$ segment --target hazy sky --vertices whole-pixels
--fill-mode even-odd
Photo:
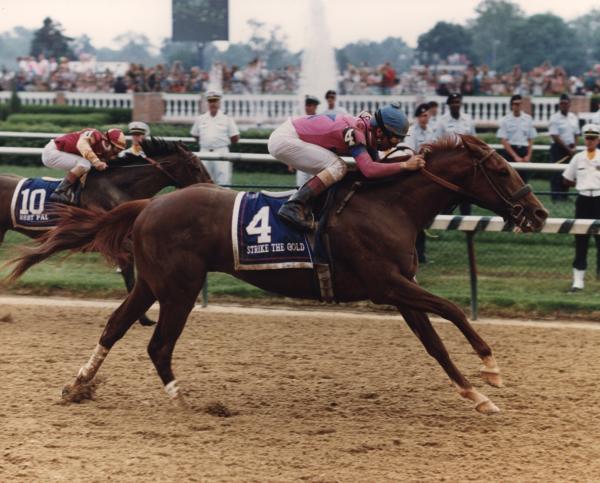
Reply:
[[[113,48],[112,38],[129,30],[146,34],[154,44],[159,45],[162,38],[171,36],[171,0],[102,0],[95,2],[79,2],[72,0],[0,0],[0,31],[9,30],[16,26],[35,28],[41,26],[43,18],[49,16],[62,24],[67,35],[76,36],[88,33],[96,47],[108,46]],[[480,0],[322,0],[325,6],[331,40],[336,47],[361,39],[380,40],[388,36],[400,36],[411,46],[416,46],[417,37],[441,20],[462,23],[474,16],[474,9]],[[253,18],[275,25],[280,25],[288,37],[288,46],[294,50],[300,50],[304,42],[307,6],[308,0],[230,0],[230,41],[245,41],[250,36],[246,21]],[[518,0],[517,2],[527,14],[550,12],[569,20],[585,13],[595,7],[600,9],[600,0]]]

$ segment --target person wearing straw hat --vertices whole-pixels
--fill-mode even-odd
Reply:
[[[564,184],[568,187],[574,186],[578,193],[576,201],[575,217],[579,219],[600,219],[600,151],[598,147],[600,140],[600,126],[596,124],[586,124],[582,130],[585,146],[585,150],[574,155],[562,175]],[[590,235],[575,235],[575,257],[573,263],[573,283],[571,288],[572,292],[583,290],[585,273],[587,266],[587,255]],[[600,277],[600,235],[594,235],[597,253],[597,263],[596,274]]]
[[[234,120],[220,110],[221,104],[221,94],[216,91],[209,91],[205,94],[208,106],[208,111],[197,118],[192,127],[190,132],[196,139],[199,143],[200,151],[205,151],[224,154],[229,153],[229,146],[238,142],[240,137],[240,132]],[[231,185],[232,181],[232,163],[229,161],[207,161],[205,164],[212,178],[216,184],[223,185]]]

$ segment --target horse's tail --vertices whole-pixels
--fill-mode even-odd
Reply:
[[[14,282],[31,267],[45,260],[56,253],[65,250],[70,250],[74,253],[95,251],[100,253],[110,261],[120,265],[130,260],[132,250],[131,237],[134,222],[142,210],[150,203],[149,198],[125,203],[108,212],[95,209],[85,209],[64,205],[55,208],[59,220],[58,225],[36,240],[40,245],[33,248],[24,248],[21,255],[9,261],[7,265],[16,265],[6,279],[8,283]]]

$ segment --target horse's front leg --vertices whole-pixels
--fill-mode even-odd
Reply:
[[[419,312],[432,313],[450,321],[461,331],[483,362],[480,372],[483,379],[489,384],[495,387],[502,387],[502,380],[499,367],[490,347],[476,331],[468,321],[463,311],[453,303],[440,297],[434,295],[424,289],[415,282],[400,275],[393,276],[393,281],[387,280],[382,285],[385,289],[379,293],[373,293],[372,300],[377,303],[399,305]]]
[[[484,395],[475,389],[462,373],[459,370],[452,361],[443,343],[428,318],[427,315],[421,312],[413,311],[400,305],[398,308],[402,314],[405,320],[413,332],[420,340],[430,356],[436,359],[453,383],[461,396],[473,402],[477,411],[486,414],[493,414],[499,412],[497,406]]]
[[[134,267],[133,263],[129,263],[120,265],[121,274],[122,274],[128,293],[131,293],[135,284],[135,274]],[[156,324],[156,322],[148,317],[145,313],[139,319],[139,323],[144,326],[152,326]]]

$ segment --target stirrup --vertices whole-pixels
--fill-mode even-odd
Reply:
[[[292,208],[288,213],[289,205],[285,204],[278,210],[278,216],[288,223],[300,230],[305,231],[310,231],[314,230],[315,225],[314,214],[309,210],[310,220],[307,220],[306,212],[304,219],[297,217],[295,212]]]
[[[61,191],[59,192],[55,191],[50,195],[49,200],[53,202],[72,205],[76,205],[73,193],[68,191]]]

